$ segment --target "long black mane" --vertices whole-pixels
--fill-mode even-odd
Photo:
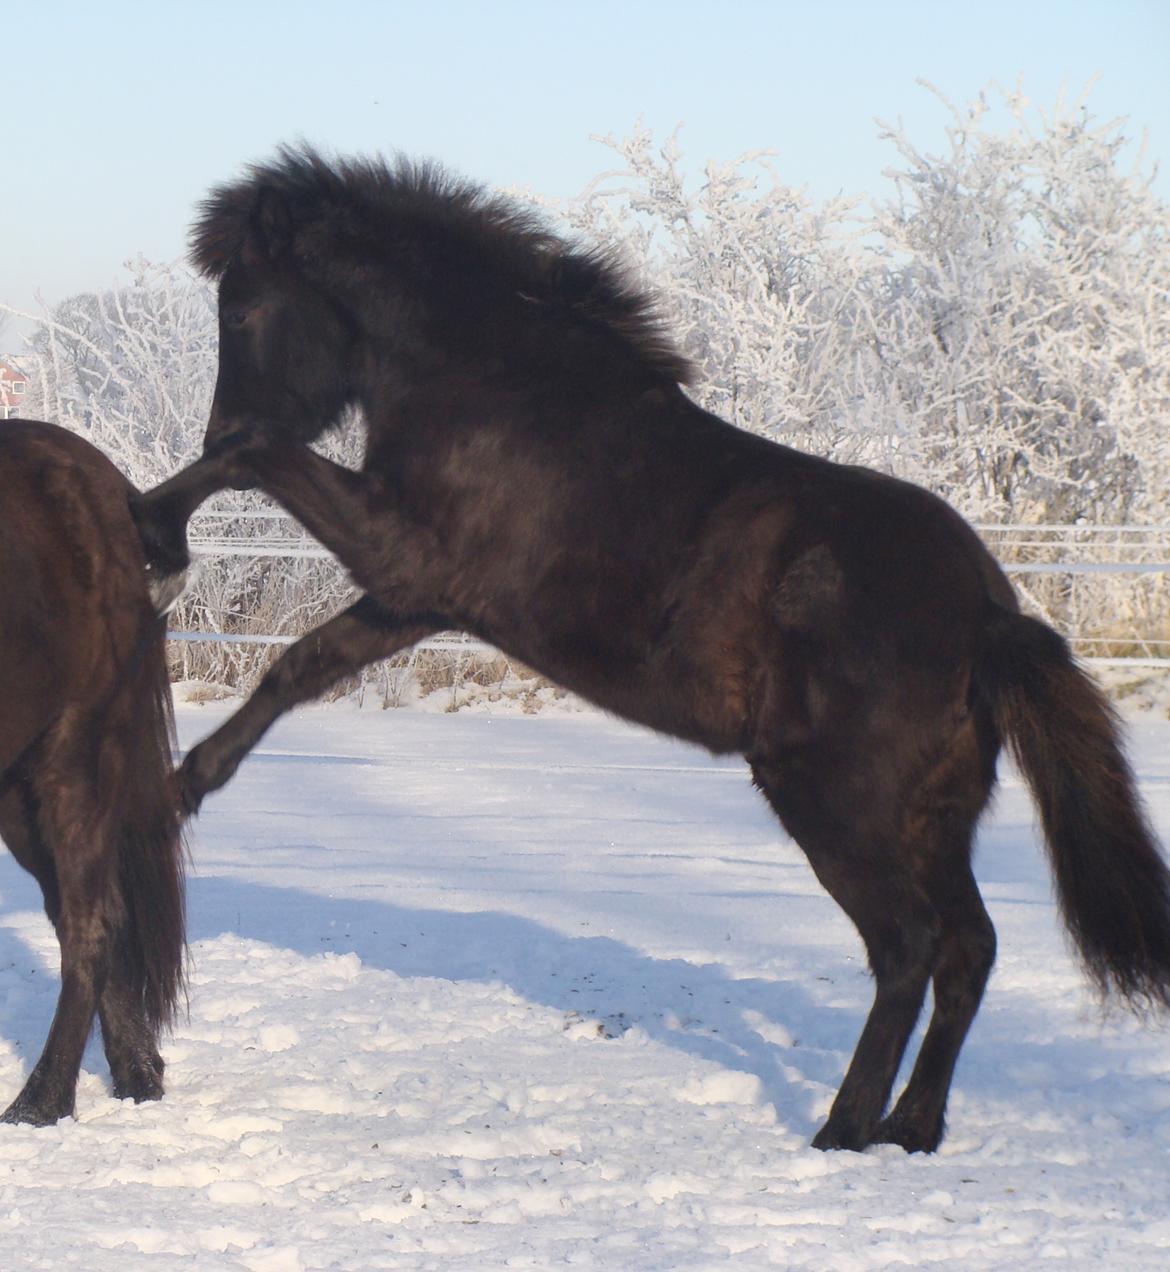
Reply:
[[[615,251],[577,245],[557,234],[538,211],[451,174],[436,163],[399,156],[393,160],[353,158],[331,160],[310,146],[280,147],[274,160],[249,166],[243,179],[216,187],[202,204],[191,237],[191,259],[199,272],[218,280],[244,247],[265,192],[275,193],[291,214],[294,252],[320,281],[352,271],[354,257],[393,259],[405,250],[425,253],[436,266],[481,276],[495,292],[506,290],[528,302],[555,307],[585,323],[607,326],[658,376],[682,384],[694,379],[694,368],[672,341],[657,303],[635,280]]]

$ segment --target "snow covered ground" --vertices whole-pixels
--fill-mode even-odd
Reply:
[[[1170,1039],[1127,1018],[1100,1015],[1063,946],[1025,792],[1010,773],[980,840],[979,874],[1000,935],[1000,963],[959,1068],[944,1149],[931,1159],[883,1147],[861,1155],[816,1153],[807,1144],[831,1102],[871,997],[858,939],[750,788],[744,768],[586,712],[523,716],[307,709],[280,725],[193,827],[190,1017],[166,1044],[169,1095],[157,1106],[114,1102],[98,1045],[90,1044],[78,1093],[78,1118],[44,1130],[0,1126],[0,1268],[113,1269],[545,1269],[880,1268],[1170,1268]],[[56,997],[56,947],[33,882],[5,854],[0,857],[0,1091],[14,1095],[43,1042]],[[1132,723],[1136,763],[1163,840],[1170,839],[1170,723],[1146,716]],[[226,706],[181,707],[183,746],[211,730]]]

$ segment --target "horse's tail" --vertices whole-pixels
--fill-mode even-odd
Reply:
[[[1170,874],[1142,810],[1132,773],[1121,751],[1117,716],[1105,696],[1076,664],[1063,638],[1040,621],[996,607],[986,626],[976,673],[977,688],[990,704],[999,733],[1005,737],[1039,807],[1062,915],[1089,974],[1103,992],[1116,991],[1136,1010],[1170,1006]]]
[[[120,890],[125,911],[123,938],[115,956],[120,962],[125,983],[143,1007],[147,1019],[155,1029],[172,1024],[185,986],[186,954],[185,909],[185,854],[178,805],[174,795],[172,749],[174,737],[173,709],[165,652],[166,619],[145,613],[135,647],[109,703],[106,725],[120,741],[114,761],[119,767],[120,798],[116,828]]]

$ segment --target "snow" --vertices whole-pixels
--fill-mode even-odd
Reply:
[[[340,705],[307,709],[282,722],[192,828],[190,1014],[164,1046],[169,1092],[160,1104],[115,1102],[98,1044],[90,1043],[78,1090],[78,1118],[44,1129],[0,1126],[0,1268],[109,1269],[544,1269],[881,1268],[1170,1267],[1170,1057],[1165,1030],[1099,1010],[1064,948],[1026,794],[1010,771],[980,839],[979,873],[1000,937],[1000,962],[956,1075],[948,1137],[936,1157],[908,1156],[894,1147],[825,1155],[807,1146],[844,1071],[871,994],[858,939],[751,789],[744,768],[591,713],[377,711]],[[0,1088],[14,1095],[40,1050],[55,1001],[57,949],[34,883],[4,854],[0,871]],[[1161,837],[1170,839],[1170,721],[1132,720],[1135,761]],[[211,730],[232,704],[180,706],[183,746]]]

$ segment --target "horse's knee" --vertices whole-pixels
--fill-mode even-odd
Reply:
[[[990,919],[984,914],[978,923],[974,923],[954,933],[951,937],[940,963],[939,973],[936,979],[936,997],[943,1002],[952,994],[966,994],[981,997],[995,963],[997,948],[997,937]]]
[[[968,956],[973,970],[983,982],[987,980],[995,964],[997,952],[997,936],[990,918],[984,914],[976,930],[968,937],[967,944]]]
[[[310,681],[317,681],[323,677],[328,681],[333,675],[327,664],[332,663],[331,651],[325,651],[319,645],[315,648],[294,645],[266,672],[256,693],[279,704],[295,702],[301,697]]]
[[[923,903],[907,905],[900,913],[883,915],[876,924],[864,932],[870,966],[878,983],[879,991],[884,988],[895,990],[902,985],[915,993],[929,980],[938,962],[943,943],[942,926],[939,915],[933,908]]]

